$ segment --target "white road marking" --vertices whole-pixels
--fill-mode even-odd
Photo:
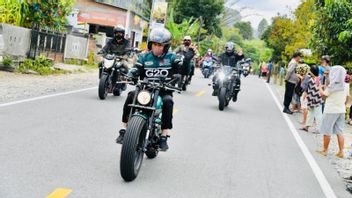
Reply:
[[[312,155],[303,141],[298,132],[295,128],[294,125],[287,115],[282,112],[283,107],[281,105],[279,101],[268,84],[266,83],[265,83],[275,102],[281,113],[288,125],[292,134],[293,135],[301,150],[309,164],[314,174],[320,185],[322,190],[327,198],[337,198],[334,192],[331,187],[322,171]]]
[[[88,88],[77,90],[65,92],[54,94],[41,96],[27,99],[15,101],[7,103],[0,104],[0,107],[4,107],[13,105],[18,104],[34,101],[39,100],[55,97],[65,95],[77,93],[86,91],[90,90],[97,89],[97,87],[90,87],[92,88]]]

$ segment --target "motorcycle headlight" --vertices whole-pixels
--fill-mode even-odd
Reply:
[[[104,59],[104,66],[105,68],[109,68],[113,66],[114,62],[114,60],[112,60]]]
[[[225,78],[225,73],[221,72],[220,72],[218,76],[221,81],[222,79],[222,82]]]
[[[145,105],[149,104],[151,100],[151,96],[150,92],[146,91],[140,91],[137,97],[138,104],[139,102],[141,105]]]

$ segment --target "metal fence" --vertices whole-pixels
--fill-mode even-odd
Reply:
[[[33,59],[37,56],[41,54],[45,54],[48,58],[50,54],[54,54],[56,58],[57,53],[58,54],[63,54],[65,51],[66,38],[66,34],[62,34],[46,30],[41,30],[33,28],[31,31],[31,38],[30,47],[28,55],[28,57]]]

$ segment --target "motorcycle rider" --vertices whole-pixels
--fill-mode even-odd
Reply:
[[[216,62],[217,64],[218,60],[213,54],[213,50],[209,48],[207,51],[207,52],[202,58],[199,62],[200,66],[201,64],[201,69],[203,69],[203,64],[204,60],[211,59],[213,62],[214,63]],[[211,74],[213,69],[214,68],[211,68]]]
[[[234,50],[234,43],[232,42],[227,42],[225,46],[225,50],[227,50],[222,54],[221,54],[219,58],[219,62],[223,65],[230,66],[235,68],[238,69],[237,66],[237,62],[245,58],[244,57],[242,50],[243,49],[239,49],[236,53]],[[241,83],[240,78],[235,78],[234,84],[233,97],[233,101],[235,102],[237,101],[237,97],[240,90],[240,87]],[[213,79],[213,96],[217,96],[218,94],[218,87],[217,80],[218,82],[218,77],[216,74]]]
[[[203,61],[208,58],[211,58],[213,61],[218,62],[218,60],[214,54],[213,55],[213,50],[209,48],[207,51],[207,52],[202,58],[199,62],[200,65],[202,65]]]
[[[185,56],[184,57],[183,62],[183,66],[181,70],[181,74],[184,76],[189,76],[189,78],[187,81],[188,84],[191,81],[192,77],[194,74],[194,64],[192,63],[192,59],[195,58],[199,57],[199,53],[196,46],[192,44],[192,40],[190,36],[185,36],[182,45],[177,47],[174,51],[176,54]],[[192,71],[193,69],[193,73]]]
[[[137,76],[141,79],[147,78],[148,79],[154,79],[158,77],[157,75],[163,75],[167,81],[171,80],[174,76],[174,75],[179,73],[180,68],[182,65],[182,59],[177,57],[174,53],[168,52],[171,44],[172,35],[167,29],[163,28],[155,28],[150,32],[148,46],[149,51],[143,54],[141,54],[137,62],[133,68],[129,72],[129,76],[136,78]],[[162,134],[160,140],[160,150],[165,151],[169,148],[167,142],[168,134],[170,129],[172,129],[173,105],[174,104],[171,91],[162,90],[159,95],[163,98],[162,115],[162,126],[161,124]],[[124,105],[123,110],[122,122],[123,126],[119,132],[119,136],[115,142],[122,144],[124,135],[126,132],[126,130],[131,107],[128,106],[133,102],[135,92],[133,91],[129,93]]]
[[[126,49],[131,48],[129,40],[125,39],[125,29],[121,27],[115,27],[113,31],[114,35],[113,39],[110,40],[103,48],[98,54],[113,54],[121,56],[126,54]],[[99,77],[101,76],[102,70],[102,62],[100,62],[99,65]],[[123,64],[127,66],[127,63],[125,63]]]

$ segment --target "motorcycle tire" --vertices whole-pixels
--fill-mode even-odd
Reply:
[[[99,98],[102,100],[106,99],[106,98],[108,94],[109,85],[108,84],[108,79],[109,75],[105,74],[103,74],[100,79],[99,83],[98,92]]]
[[[219,100],[219,110],[222,111],[223,111],[225,106],[226,106],[226,88],[222,87],[220,90],[218,98]]]
[[[114,88],[113,93],[114,96],[120,96],[121,94],[121,89],[119,88]]]
[[[147,157],[147,158],[152,159],[156,157],[157,157],[159,151],[156,149],[152,147],[149,147],[145,153]]]
[[[133,181],[137,177],[143,161],[144,154],[142,148],[141,148],[145,140],[146,124],[145,119],[139,116],[135,116],[130,119],[125,134],[121,151],[120,166],[120,173],[122,177],[125,181]]]
[[[185,83],[187,82],[183,83],[182,88],[183,91],[186,91],[187,89],[187,83]]]
[[[204,78],[208,78],[209,77],[209,73],[210,72],[206,71],[204,73]]]

